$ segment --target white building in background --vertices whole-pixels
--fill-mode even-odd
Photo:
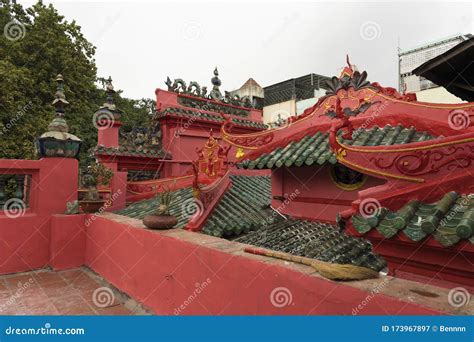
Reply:
[[[411,49],[399,52],[399,90],[414,93],[416,93],[418,101],[444,103],[458,103],[463,101],[461,99],[448,92],[445,88],[441,87],[426,79],[413,74],[412,71],[422,64],[435,57],[440,55],[458,44],[472,37],[471,33],[464,35],[457,35],[449,38],[443,39]]]
[[[304,110],[314,105],[320,97],[325,95],[326,88],[325,83],[329,78],[324,76],[313,73],[274,84],[264,88],[264,94],[263,119],[264,123],[269,124],[282,123],[290,117],[302,114]]]

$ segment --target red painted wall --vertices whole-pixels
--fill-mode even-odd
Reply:
[[[283,266],[278,261],[260,257],[242,254],[242,245],[221,239],[181,230],[172,230],[165,232],[147,230],[136,220],[109,214],[108,217],[98,217],[90,226],[87,233],[86,264],[115,286],[154,310],[158,314],[208,315],[265,314],[353,314],[353,309],[367,298],[368,292],[342,283],[329,281],[300,271]],[[441,313],[397,298],[377,294],[358,314],[437,314]],[[285,288],[289,292],[291,297],[287,305],[279,307],[272,304],[272,294],[276,303],[275,291],[285,291],[280,288]]]
[[[366,182],[358,189],[354,191],[348,191],[338,188],[331,179],[331,165],[325,165],[321,166],[299,167],[288,168],[284,167],[275,170],[272,174],[272,196],[290,196],[294,199],[289,201],[286,205],[280,200],[272,200],[272,206],[284,214],[299,217],[326,221],[335,222],[336,218],[336,214],[351,207],[351,202],[358,198],[358,191],[384,184],[384,181],[372,177],[368,177]]]
[[[17,217],[8,216],[6,211],[0,209],[0,274],[14,273],[41,268],[48,265],[50,255],[51,223],[51,214],[62,213],[66,210],[66,203],[77,199],[78,181],[78,163],[76,159],[56,158],[44,158],[40,160],[0,160],[0,173],[5,174],[30,174],[32,178],[29,197],[29,207]]]
[[[82,266],[84,263],[84,253],[86,246],[86,229],[90,222],[90,216],[83,214],[79,215],[53,215],[51,218],[51,233],[49,266],[56,270],[70,269]]]

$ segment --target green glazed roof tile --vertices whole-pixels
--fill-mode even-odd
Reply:
[[[245,160],[238,164],[241,167],[251,169],[261,169],[296,166],[311,165],[315,163],[321,165],[327,162],[334,163],[337,161],[328,144],[328,133],[317,132],[316,134],[306,136],[298,141],[293,141],[289,143],[284,147],[278,147],[273,151],[263,155],[253,160]],[[396,144],[405,144],[407,143],[435,139],[426,132],[417,132],[414,127],[404,128],[400,125],[394,127],[389,125],[382,128],[375,126],[369,129],[358,129],[353,132],[353,140],[348,140],[342,139],[344,143],[356,146],[384,146]]]
[[[192,200],[192,189],[189,187],[174,191],[172,200],[169,207],[170,214],[176,217],[178,221],[177,228],[182,228],[187,224],[192,215],[186,212],[185,204]],[[160,195],[155,196],[155,197],[130,204],[125,208],[114,212],[117,214],[138,219],[143,219],[144,216],[152,214],[157,208],[160,202]]]
[[[401,232],[413,241],[420,241],[429,235],[431,235],[442,245],[447,247],[455,244],[462,240],[466,239],[474,244],[474,194],[460,196],[454,192],[448,192],[435,203],[420,203],[417,201],[412,201],[407,204],[396,212],[389,211],[387,208],[383,208],[375,217],[367,218],[360,215],[354,215],[352,218],[352,223],[355,229],[360,233],[364,234],[375,228],[385,237],[390,238]]]
[[[367,240],[346,235],[344,232],[340,232],[336,226],[330,224],[311,221],[299,220],[291,218],[285,220],[280,218],[274,222],[237,239],[236,241],[255,246],[320,260],[333,263],[345,264],[349,263],[370,268],[379,271],[386,267],[386,262],[379,256],[373,253],[371,244]]]
[[[270,177],[266,176],[231,176],[232,186],[226,192],[223,197],[213,210],[203,228],[203,232],[210,235],[222,237],[223,236],[228,237],[237,236],[248,231],[257,229],[273,218],[270,208],[269,207],[271,203],[271,188]]]
[[[156,114],[156,118],[164,117],[171,114],[177,116],[189,118],[192,117],[196,118],[198,117],[210,121],[218,123],[222,123],[225,119],[219,115],[215,115],[208,113],[186,109],[178,107],[168,107],[161,111]],[[233,123],[240,126],[251,127],[262,129],[269,128],[264,124],[263,123],[245,119],[232,118]]]

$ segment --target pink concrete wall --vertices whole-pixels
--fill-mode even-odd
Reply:
[[[278,200],[273,200],[272,204],[274,208],[279,208],[282,213],[294,216],[320,220],[324,221],[335,222],[336,214],[351,207],[351,202],[358,198],[358,191],[366,189],[383,184],[384,181],[372,177],[368,177],[367,181],[358,189],[354,191],[343,190],[335,185],[331,178],[331,165],[320,166],[283,168],[276,169],[272,174],[272,196],[281,196],[295,194],[294,199],[285,204]]]
[[[86,264],[115,286],[160,314],[206,315],[267,314],[353,314],[353,309],[366,299],[371,285],[364,289],[358,288],[353,284],[328,281],[311,273],[311,268],[293,264],[289,265],[277,260],[242,253],[243,245],[234,242],[177,229],[163,232],[148,230],[137,220],[106,213],[106,217],[98,217],[88,228],[85,260]],[[397,298],[378,293],[358,314],[439,314],[439,311],[426,308]],[[291,297],[286,305],[281,306],[276,297],[277,292]],[[364,286],[363,282],[356,282],[360,286]]]
[[[75,268],[84,265],[84,254],[86,246],[86,228],[89,222],[87,215],[83,214],[79,215],[53,215],[51,218],[51,236],[49,249],[50,251],[49,265],[55,270],[61,270]]]
[[[121,126],[121,122],[114,122],[112,126],[110,127],[105,127],[102,129],[98,129],[98,138],[97,145],[102,145],[108,147],[119,147],[119,130]]]
[[[62,213],[66,210],[66,203],[77,199],[78,181],[78,163],[76,159],[58,158],[44,158],[40,160],[0,160],[0,173],[5,174],[32,174],[32,182],[29,197],[29,207],[18,215],[14,217],[6,211],[0,209],[0,274],[14,273],[36,269],[47,266],[49,261],[50,242],[51,214]]]

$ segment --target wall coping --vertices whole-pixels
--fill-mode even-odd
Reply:
[[[199,233],[192,232],[179,228],[168,230],[151,230],[145,227],[141,220],[106,212],[101,215],[103,218],[120,223],[125,224],[134,229],[144,229],[153,233],[197,245],[201,247],[213,249],[233,256],[247,259],[278,267],[282,267],[301,274],[301,277],[316,277],[326,281],[339,284],[339,286],[345,286],[355,288],[367,292],[368,296],[383,295],[397,299],[408,304],[416,305],[433,310],[455,315],[471,315],[474,311],[474,303],[470,303],[460,308],[456,308],[450,305],[448,301],[449,288],[446,288],[426,283],[389,276],[383,276],[377,279],[372,279],[359,281],[339,282],[328,280],[322,277],[310,267],[290,262],[263,256],[255,255],[244,252],[244,248],[248,245],[233,241],[228,240]],[[453,283],[451,289],[458,285]],[[437,295],[436,297],[430,296],[430,294]],[[422,294],[427,292],[427,296]]]

